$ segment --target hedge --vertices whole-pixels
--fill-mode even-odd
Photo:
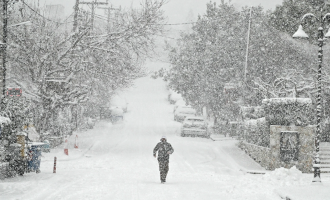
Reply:
[[[288,126],[292,125],[299,126],[304,126],[311,125],[315,124],[314,115],[315,110],[312,104],[312,100],[308,98],[273,98],[271,99],[264,99],[262,102],[262,106],[265,112],[266,120],[271,125],[277,125]]]

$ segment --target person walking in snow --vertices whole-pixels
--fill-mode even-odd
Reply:
[[[166,177],[169,170],[169,155],[173,153],[174,151],[170,143],[167,142],[166,136],[162,136],[161,140],[160,141],[156,146],[153,151],[153,155],[156,159],[156,154],[158,150],[158,159],[160,175],[161,183],[165,183],[166,181]]]

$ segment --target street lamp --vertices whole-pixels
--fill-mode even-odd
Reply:
[[[327,34],[325,35],[324,36],[323,29],[325,20],[330,16],[330,13],[328,13],[323,16],[322,17],[322,13],[324,5],[328,4],[325,0],[324,4],[321,8],[321,14],[320,18],[317,18],[314,14],[310,13],[306,14],[301,18],[301,22],[307,17],[313,17],[318,20],[319,24],[320,22],[320,26],[318,29],[318,47],[319,45],[318,54],[318,63],[317,82],[318,86],[317,93],[317,125],[316,129],[315,146],[315,155],[313,167],[314,169],[314,178],[312,182],[321,183],[320,170],[319,148],[320,137],[321,133],[321,129],[320,125],[321,121],[321,111],[322,107],[321,94],[322,86],[321,88],[322,69],[323,53],[324,37],[330,37],[330,28]],[[302,25],[300,25],[296,33],[294,33],[292,37],[295,38],[308,38],[308,36],[303,30]]]

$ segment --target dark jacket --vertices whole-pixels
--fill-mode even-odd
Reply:
[[[156,146],[153,151],[153,155],[156,156],[156,152],[158,151],[158,160],[161,161],[167,161],[168,163],[169,159],[169,154],[171,154],[175,151],[174,150],[171,145],[172,144],[168,143],[166,141],[164,142],[159,142]]]

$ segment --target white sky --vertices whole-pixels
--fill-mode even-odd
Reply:
[[[206,5],[211,0],[168,0],[168,3],[164,7],[165,14],[168,16],[168,23],[178,23],[187,21],[188,14],[191,13],[197,18],[197,15],[205,13]],[[251,6],[256,6],[260,5],[267,9],[274,9],[276,5],[281,4],[283,0],[231,0],[237,7],[241,7],[246,5]],[[29,0],[28,1],[37,3],[39,1],[41,7],[46,4],[61,4],[65,6],[67,16],[73,12],[73,7],[75,3],[75,0]],[[117,7],[122,6],[122,8],[133,6],[138,6],[141,0],[109,0],[113,7]],[[221,0],[213,0],[213,2],[221,3]],[[87,1],[91,2],[93,0],[79,0],[82,1]],[[100,2],[104,2],[107,0],[97,0]]]

